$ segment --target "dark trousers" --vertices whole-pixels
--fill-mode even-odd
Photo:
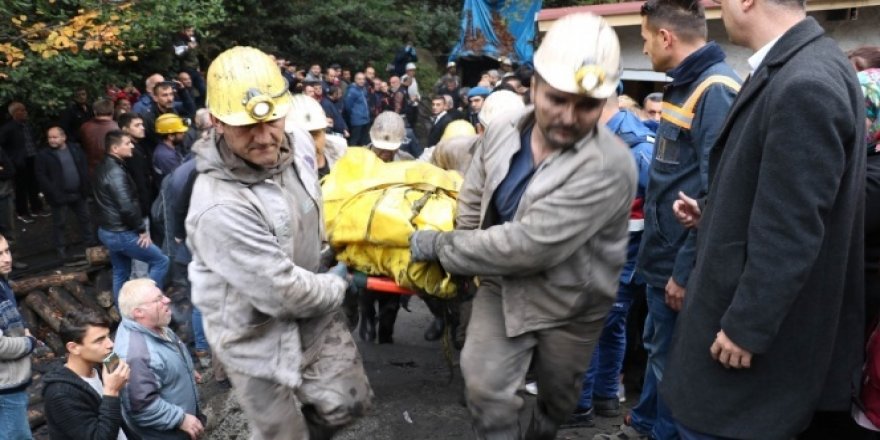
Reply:
[[[350,131],[349,146],[358,146],[365,147],[369,145],[370,141],[369,132],[370,124],[363,125],[354,125],[350,126]]]
[[[0,196],[0,233],[8,240],[15,240],[13,222],[13,211],[12,207],[13,201],[11,196]]]
[[[382,343],[393,343],[393,333],[394,327],[400,306],[401,297],[399,295],[389,294],[367,290],[362,290],[360,297],[360,309],[361,315],[360,326],[360,334],[362,339],[369,341],[378,338],[377,342]]]
[[[38,184],[35,176],[34,157],[27,158],[24,166],[16,169],[16,173],[14,178],[15,190],[15,204],[17,216],[29,216],[33,213],[42,211],[43,207],[39,195]]]
[[[63,204],[53,205],[51,207],[53,226],[53,243],[57,250],[65,247],[65,227],[67,223],[67,211],[70,210],[76,218],[80,231],[81,240],[87,245],[92,245],[97,243],[88,212],[88,203],[82,196]]]

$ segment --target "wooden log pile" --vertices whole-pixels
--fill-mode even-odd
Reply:
[[[87,256],[91,266],[81,271],[67,272],[55,272],[12,281],[11,286],[17,298],[19,310],[25,325],[42,344],[32,353],[33,369],[32,384],[29,388],[29,401],[28,418],[36,439],[44,436],[45,428],[39,428],[46,423],[42,398],[42,374],[63,363],[66,350],[58,333],[65,314],[72,311],[91,311],[108,320],[113,328],[121,321],[120,316],[114,304],[112,289],[112,275],[106,249],[101,247],[87,249]]]

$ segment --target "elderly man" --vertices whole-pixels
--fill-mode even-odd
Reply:
[[[130,369],[129,380],[122,393],[122,404],[126,421],[140,437],[152,439],[196,439],[205,431],[200,414],[196,384],[199,379],[186,346],[168,326],[171,320],[170,300],[150,279],[135,279],[124,284],[119,297],[119,308],[123,319],[117,330],[114,351],[127,362]]]
[[[285,115],[290,111],[292,99],[276,66],[267,55],[251,47],[234,47],[217,56],[207,72],[207,103],[215,123],[215,137],[194,144],[198,172],[186,221],[187,243],[194,257],[189,269],[193,301],[203,314],[205,331],[216,358],[222,361],[256,439],[329,439],[340,426],[365,413],[373,396],[358,352],[341,311],[349,277],[343,264],[318,275],[322,237],[321,199],[314,164],[315,148],[308,133],[298,127],[285,134]]]
[[[536,74],[531,91],[535,106],[493,122],[478,146],[460,193],[456,232],[417,231],[409,240],[414,261],[438,260],[446,270],[455,275],[481,276],[460,364],[466,385],[466,397],[478,439],[551,439],[574,408],[580,389],[579,379],[586,369],[605,317],[614,300],[618,277],[626,256],[628,214],[636,186],[636,169],[627,148],[598,122],[606,98],[614,92],[619,78],[619,42],[613,30],[604,20],[591,14],[574,14],[559,20],[548,32],[535,55]],[[530,364],[534,363],[539,391],[527,434],[521,434],[519,420],[525,402],[517,393]],[[592,41],[596,44],[574,45],[570,41]]]
[[[722,18],[731,41],[755,52],[748,60],[752,73],[733,105],[708,160],[711,184],[699,222],[697,253],[700,257],[688,284],[688,293],[676,330],[661,391],[682,435],[687,438],[861,438],[847,431],[855,381],[861,372],[864,349],[864,267],[863,248],[865,181],[865,103],[851,65],[836,43],[806,11],[804,0],[761,0],[747,2],[721,1]],[[675,204],[683,220],[694,219],[697,203],[682,197]],[[835,414],[842,423],[833,428],[834,420]],[[800,435],[813,420],[810,432]],[[771,111],[785,107],[798,111]]]

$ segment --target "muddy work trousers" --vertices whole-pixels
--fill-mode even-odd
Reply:
[[[466,387],[466,398],[472,417],[477,438],[491,440],[517,440],[523,438],[533,440],[554,439],[558,428],[573,412],[581,389],[582,377],[589,365],[591,356],[603,326],[603,320],[588,322],[571,322],[559,327],[529,332],[516,337],[506,337],[500,290],[497,286],[485,284],[479,288],[474,300],[465,345],[461,355],[461,367]],[[521,413],[525,408],[523,399],[518,393],[533,357],[538,389],[538,397],[525,435],[520,428]]]
[[[369,409],[373,396],[359,353],[341,312],[299,322],[303,345],[302,384],[297,390],[266,379],[248,376],[239,372],[227,371],[235,395],[248,419],[253,440],[321,440],[331,438],[335,431],[362,415]]]

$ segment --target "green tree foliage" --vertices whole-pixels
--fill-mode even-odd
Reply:
[[[27,103],[33,117],[44,121],[54,118],[69,102],[75,88],[85,86],[93,97],[103,95],[106,83],[122,84],[127,80],[139,80],[149,71],[167,71],[171,65],[170,38],[186,24],[207,27],[226,18],[221,0],[4,0],[0,12],[0,104],[17,98]]]

